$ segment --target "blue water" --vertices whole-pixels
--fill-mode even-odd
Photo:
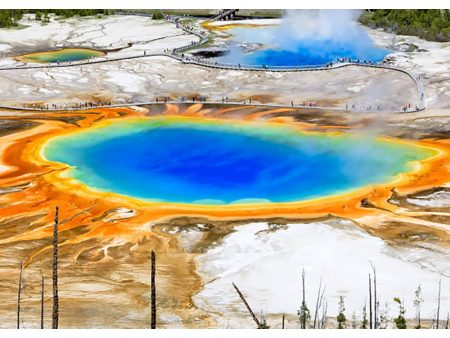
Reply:
[[[221,123],[198,124],[192,121],[154,121],[149,119],[138,123],[123,123],[53,139],[45,149],[45,156],[50,160],[66,163],[74,167],[71,176],[95,188],[144,199],[175,202],[213,204],[264,201],[281,202],[301,200],[351,190],[366,184],[386,181],[399,172],[407,170],[407,161],[425,157],[414,148],[362,139],[354,140],[344,137],[302,134],[288,128],[274,127],[235,126]]]
[[[281,36],[275,40],[274,36],[278,34],[285,34],[285,32],[279,32],[276,27],[256,28],[239,28],[229,29],[232,36],[232,42],[229,54],[213,59],[219,62],[246,65],[287,66],[321,66],[329,63],[335,61],[340,58],[349,58],[353,60],[368,61],[377,63],[382,61],[386,55],[392,52],[391,50],[378,47],[374,45],[367,33],[357,26],[352,30],[352,36],[347,39],[339,39],[314,37],[309,37],[301,39],[295,39]],[[264,49],[260,49],[247,53],[237,46],[241,43],[260,43],[264,45]]]

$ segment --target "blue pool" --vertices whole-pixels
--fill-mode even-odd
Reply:
[[[275,26],[267,26],[269,27],[250,28],[246,27],[232,28],[227,31],[232,35],[229,54],[212,59],[218,62],[246,65],[287,66],[321,66],[334,61],[340,58],[348,58],[355,60],[377,62],[381,62],[387,54],[391,53],[391,50],[375,46],[373,42],[367,34],[362,28],[356,26],[352,32],[353,36],[347,39],[336,39],[328,37],[317,37],[309,36],[294,39],[281,36],[279,39],[274,37],[284,34]],[[257,49],[246,53],[240,46],[251,43],[257,43],[264,46]]]
[[[71,175],[78,180],[94,188],[148,200],[189,203],[214,204],[253,202],[284,202],[301,200],[349,191],[368,184],[384,182],[392,178],[392,176],[409,169],[409,161],[421,159],[430,155],[429,151],[417,147],[361,137],[303,133],[285,126],[259,125],[231,122],[206,121],[184,118],[151,118],[125,121],[54,138],[45,146],[44,153],[48,160],[62,162],[72,166]]]

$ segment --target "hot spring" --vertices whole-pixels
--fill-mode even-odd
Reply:
[[[218,204],[298,201],[348,192],[370,184],[377,184],[392,180],[396,174],[413,170],[412,162],[432,156],[433,151],[411,145],[346,134],[314,133],[302,132],[292,127],[275,124],[260,124],[172,117],[134,119],[111,123],[50,139],[43,149],[43,155],[47,160],[65,163],[71,167],[70,176],[97,190],[112,192],[144,200],[202,204]]]
[[[52,63],[61,62],[78,61],[87,59],[93,57],[98,57],[106,55],[101,51],[85,48],[66,48],[62,49],[26,54],[16,57],[20,61],[26,62],[45,63]]]
[[[218,62],[246,65],[287,66],[322,66],[341,58],[349,58],[353,60],[376,62],[382,61],[386,55],[393,51],[376,46],[364,28],[355,21],[359,12],[339,10],[327,10],[313,11],[303,10],[301,11],[290,11],[288,15],[284,17],[279,25],[244,26],[232,25],[226,30],[230,35],[229,53],[213,59]]]

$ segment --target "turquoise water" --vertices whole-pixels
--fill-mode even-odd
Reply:
[[[52,139],[45,148],[44,155],[48,160],[66,163],[72,166],[71,176],[94,188],[147,200],[207,204],[255,202],[284,202],[302,200],[344,192],[369,184],[388,181],[394,175],[411,169],[408,162],[430,156],[430,152],[417,147],[353,136],[332,136],[325,134],[305,134],[286,127],[262,125],[250,125],[215,122],[197,122],[193,120],[162,118],[121,122]]]

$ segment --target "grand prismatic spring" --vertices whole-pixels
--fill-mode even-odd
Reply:
[[[74,168],[72,176],[78,180],[99,189],[145,199],[184,203],[213,204],[271,202],[290,202],[337,194],[370,184],[388,181],[398,174],[415,169],[411,162],[433,156],[432,151],[411,146],[375,140],[361,136],[314,134],[302,133],[288,127],[253,124],[224,123],[212,120],[203,122],[196,119],[164,118],[160,119],[141,119],[131,122],[120,122],[52,140],[45,147],[44,156],[49,160],[68,164]]]
[[[371,304],[380,306],[373,316],[381,327],[398,328],[396,296],[401,300],[408,329],[418,326],[416,292],[420,284],[422,328],[444,328],[450,305],[450,128],[450,87],[447,78],[450,61],[449,44],[363,27],[358,18],[374,12],[338,10],[301,11],[205,10],[190,16],[190,10],[153,19],[148,12],[96,12],[89,18],[49,16],[48,23],[35,20],[35,13],[25,13],[19,20],[20,28],[0,29],[0,298],[0,328],[40,328],[40,308],[44,305],[44,328],[54,325],[53,307],[55,210],[58,206],[58,244],[59,328],[149,328],[152,316],[150,252],[156,252],[156,328],[256,328],[255,322],[232,284],[238,286],[260,321],[266,320],[270,328],[299,328],[303,269],[306,275],[306,304],[314,312],[319,285],[326,286],[317,317],[322,328],[336,328],[341,295],[345,304],[346,328],[363,326],[363,307],[369,303],[368,277],[371,273]],[[307,328],[318,328],[313,318],[305,320]],[[373,294],[375,271],[377,282],[377,300]]]

